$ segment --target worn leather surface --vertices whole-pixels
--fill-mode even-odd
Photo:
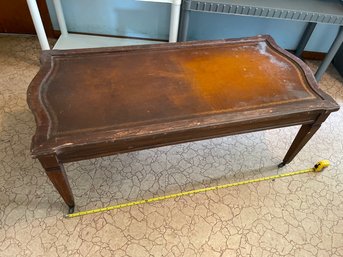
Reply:
[[[98,159],[67,164],[66,170],[73,188],[79,211],[191,189],[308,168],[320,159],[330,159],[332,166],[322,173],[302,175],[233,188],[114,211],[68,220],[62,217],[67,211],[65,204],[48,180],[40,164],[30,157],[30,141],[35,129],[35,122],[26,102],[27,86],[39,69],[39,42],[34,38],[12,37],[0,37],[0,256],[128,256],[132,257],[157,256],[303,256],[334,257],[343,256],[343,172],[342,152],[343,146],[343,109],[332,114],[293,162],[279,171],[275,168],[283,157],[299,127],[292,127],[154,149]],[[338,103],[343,104],[343,80],[331,66],[320,82],[320,87],[334,97]],[[315,70],[316,62],[309,65]]]

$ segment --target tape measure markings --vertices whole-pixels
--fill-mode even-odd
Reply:
[[[286,173],[279,174],[261,178],[253,179],[221,185],[204,188],[192,190],[184,192],[172,194],[165,196],[161,196],[148,199],[130,202],[102,208],[85,211],[83,211],[65,215],[66,218],[71,218],[76,217],[108,211],[132,206],[139,205],[146,203],[150,203],[163,200],[194,194],[223,189],[236,186],[249,184],[259,182],[296,175],[312,172],[318,172],[329,166],[329,162],[325,160],[317,163],[313,168]]]

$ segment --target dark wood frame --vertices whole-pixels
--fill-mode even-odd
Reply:
[[[218,114],[205,117],[170,122],[131,128],[120,129],[93,133],[85,133],[77,138],[72,135],[61,138],[48,139],[48,131],[51,124],[49,117],[40,99],[40,93],[44,80],[48,75],[52,65],[53,57],[58,56],[65,56],[71,54],[81,54],[147,50],[152,51],[156,49],[172,49],[211,44],[233,43],[238,40],[206,41],[188,42],[173,44],[150,45],[80,50],[62,51],[44,51],[41,58],[42,65],[41,69],[32,82],[28,90],[28,103],[35,117],[37,128],[32,141],[31,150],[33,157],[38,158],[50,179],[69,207],[69,212],[73,212],[75,205],[70,187],[63,167],[63,163],[110,155],[144,149],[217,137],[295,125],[303,125],[295,138],[280,167],[290,162],[319,128],[331,112],[337,111],[340,107],[331,97],[319,89],[312,73],[308,66],[295,56],[277,46],[273,39],[267,35],[244,39],[248,41],[266,41],[270,46],[296,64],[306,79],[308,88],[317,98],[275,106],[262,109],[253,109],[241,111],[236,114],[230,113],[230,119],[226,119],[228,114]]]

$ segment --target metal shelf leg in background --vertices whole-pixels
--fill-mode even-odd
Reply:
[[[342,25],[339,29],[339,30],[338,34],[329,50],[329,51],[326,55],[323,61],[316,72],[315,75],[316,80],[319,81],[327,69],[341,45],[343,41],[343,27]]]
[[[68,32],[66,23],[65,19],[61,2],[61,0],[53,0],[54,7],[56,11],[56,14],[59,26],[61,32],[61,36],[67,36],[68,34]]]
[[[27,0],[27,2],[29,9],[34,25],[39,41],[40,45],[42,50],[49,50],[50,48],[47,37],[45,31],[40,14],[37,4],[36,0]]]
[[[304,32],[301,39],[300,40],[296,49],[295,55],[300,58],[302,53],[304,50],[314,30],[316,26],[316,23],[312,22],[309,22],[306,27],[305,31]]]
[[[181,10],[181,16],[179,34],[179,41],[182,42],[186,41],[187,39],[189,23],[190,10],[191,0],[183,0]]]
[[[35,28],[41,47],[42,50],[50,50],[50,47],[48,41],[41,18],[39,10],[37,4],[36,0],[27,0],[27,2],[30,12]],[[53,0],[53,3],[56,10],[56,13],[61,33],[62,36],[66,36],[68,33],[63,13],[62,6],[60,0]]]
[[[178,33],[179,27],[180,14],[181,4],[182,0],[138,0],[136,1],[149,2],[166,3],[171,4],[170,26],[169,35],[169,42],[177,42]]]
[[[171,4],[171,10],[170,23],[169,42],[177,42],[178,33],[180,16],[181,2],[181,0],[173,0]]]

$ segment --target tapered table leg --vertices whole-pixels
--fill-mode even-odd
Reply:
[[[61,196],[69,208],[69,213],[73,213],[74,211],[75,204],[73,194],[70,187],[67,176],[64,169],[63,164],[60,163],[55,155],[50,155],[48,156],[43,156],[38,158],[51,182],[52,182],[54,186]]]
[[[315,77],[317,81],[320,81],[321,78],[325,72],[336,54],[343,42],[343,26],[341,26],[339,30],[338,34],[335,39],[333,43],[325,57],[315,74]]]
[[[301,58],[301,54],[302,54],[313,32],[316,26],[316,23],[312,22],[309,22],[306,27],[306,28],[298,45],[296,49],[295,54],[297,57]]]
[[[306,144],[316,132],[320,127],[322,123],[326,119],[328,115],[327,113],[324,113],[320,115],[319,116],[315,122],[311,124],[304,124],[300,129],[295,138],[282,162],[277,166],[280,168],[291,162],[294,158],[299,152]]]

